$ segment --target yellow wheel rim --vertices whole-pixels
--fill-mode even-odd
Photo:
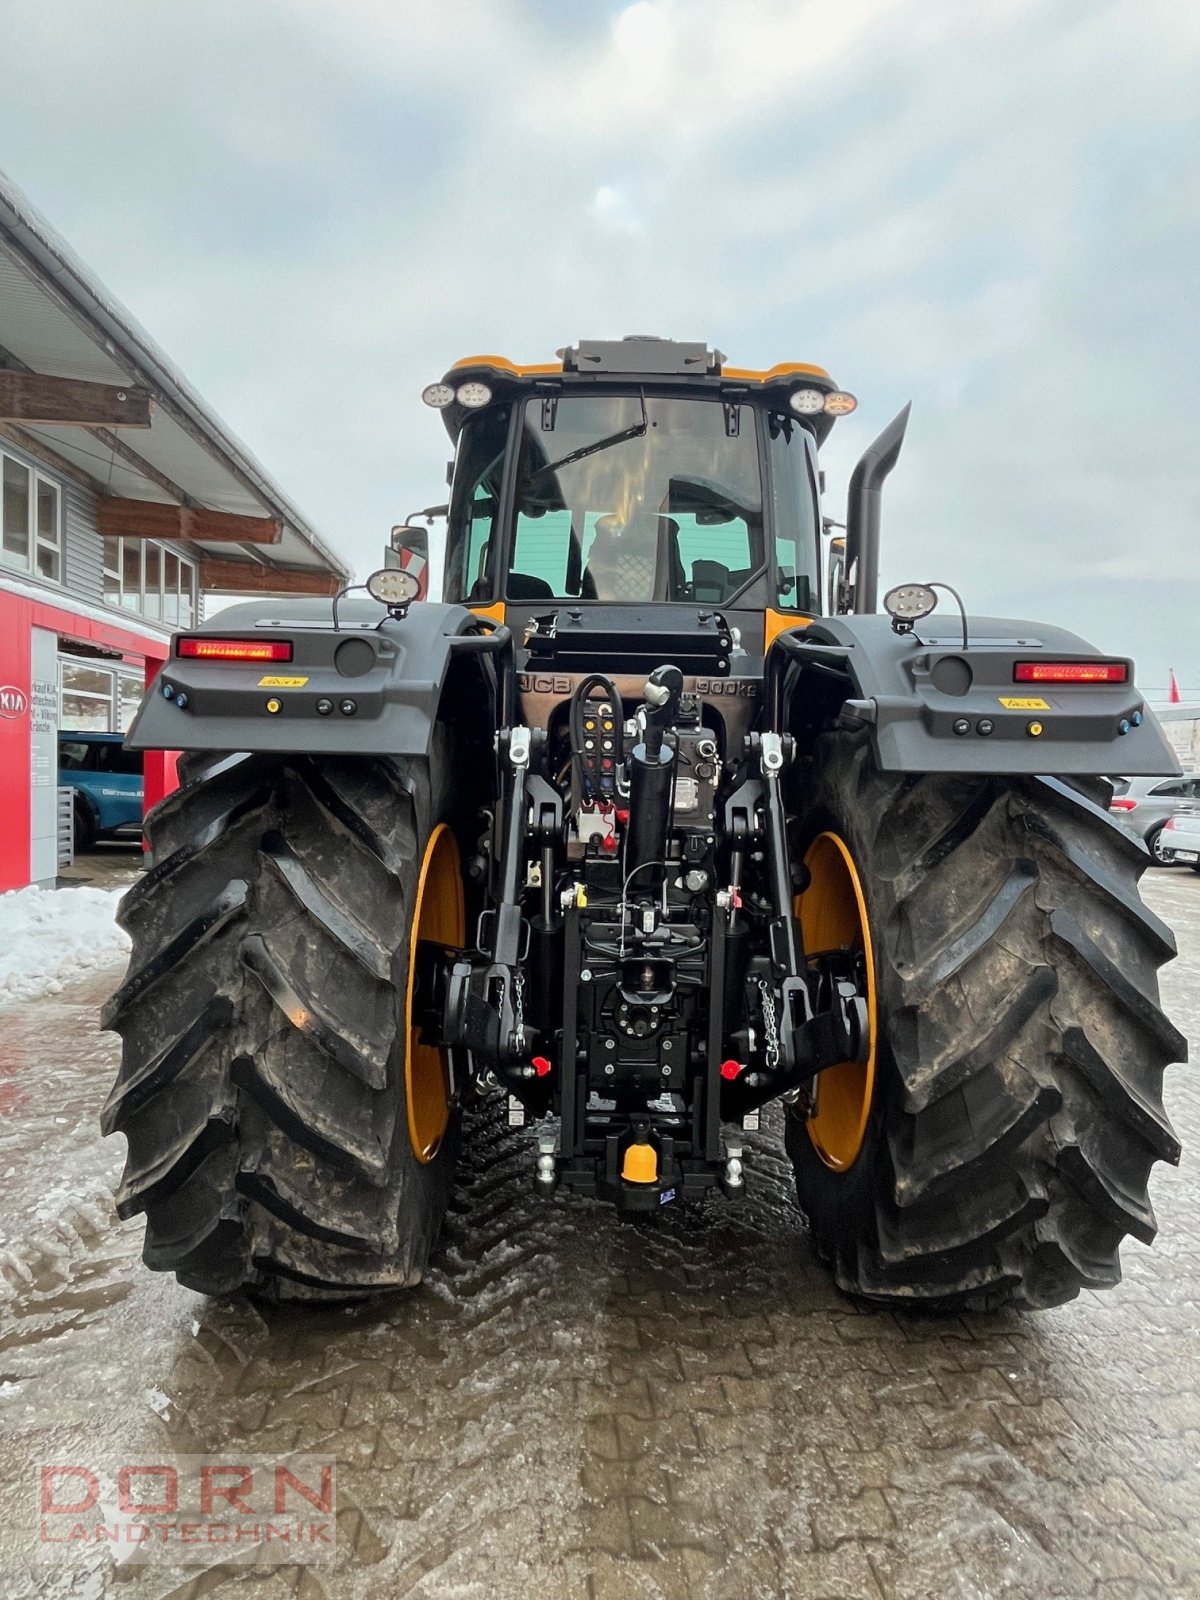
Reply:
[[[419,875],[410,941],[406,1001],[406,1099],[408,1130],[413,1151],[418,1160],[426,1164],[436,1155],[450,1118],[449,1083],[446,1054],[442,1048],[421,1043],[419,1030],[413,1023],[412,1008],[417,949],[421,941],[456,947],[464,944],[465,914],[459,852],[453,832],[445,823],[437,825],[428,840]]]
[[[874,959],[864,891],[851,854],[843,839],[831,832],[822,833],[813,841],[804,859],[812,881],[796,903],[806,955],[847,948],[862,951],[865,957],[870,1050],[864,1063],[847,1062],[824,1070],[816,1077],[816,1103],[807,1123],[810,1138],[820,1159],[836,1173],[850,1169],[862,1149],[871,1107],[876,1065],[877,1010]]]

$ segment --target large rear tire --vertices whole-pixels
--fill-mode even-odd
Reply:
[[[798,1107],[788,1113],[786,1142],[818,1248],[843,1290],[870,1300],[951,1310],[1050,1307],[1120,1280],[1118,1248],[1126,1233],[1148,1243],[1157,1229],[1146,1186],[1155,1160],[1178,1161],[1180,1149],[1160,1100],[1164,1065],[1185,1058],[1186,1044],[1158,1007],[1157,969],[1176,952],[1170,931],[1141,903],[1136,886],[1147,855],[1083,790],[1057,780],[887,775],[877,772],[866,740],[837,735],[822,740],[795,808],[804,846],[830,832],[844,842],[865,895],[878,1025],[874,1072],[859,1154],[838,1170]]]
[[[102,1117],[105,1131],[125,1133],[129,1154],[116,1202],[120,1216],[146,1213],[145,1262],[199,1291],[225,1296],[244,1289],[271,1299],[342,1297],[415,1285],[427,1265],[446,1207],[458,1136],[458,1115],[447,1098],[436,1116],[441,1056],[409,1040],[407,979],[418,897],[432,870],[442,894],[426,936],[453,942],[461,918],[461,880],[450,882],[452,777],[444,752],[431,760],[187,757],[183,787],[152,812],[147,831],[156,866],[122,901],[120,920],[134,941],[129,969],[104,1018],[123,1038],[121,1070]]]

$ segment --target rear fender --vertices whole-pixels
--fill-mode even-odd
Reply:
[[[1181,770],[1161,727],[1132,680],[1119,684],[1064,685],[1017,683],[1014,678],[1014,663],[1032,659],[1115,659],[1061,628],[1014,619],[967,618],[968,647],[964,650],[958,619],[940,617],[908,634],[896,634],[887,616],[871,614],[824,618],[803,630],[779,636],[768,659],[768,687],[775,725],[812,735],[836,715],[840,728],[867,728],[880,770],[896,772],[1091,775],[1174,775]]]
[[[454,696],[476,719],[488,714],[498,675],[479,649],[478,619],[463,606],[415,603],[403,620],[388,618],[385,608],[370,600],[342,601],[335,630],[329,601],[303,599],[241,605],[221,612],[210,624],[173,638],[171,653],[139,709],[125,742],[126,748],[287,753],[427,755],[452,673],[455,679]],[[290,660],[249,663],[182,658],[177,650],[182,637],[286,642],[291,648]],[[497,630],[494,644],[508,648],[508,630]]]

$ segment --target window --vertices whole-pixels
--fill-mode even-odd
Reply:
[[[122,539],[122,576],[121,603],[125,609],[140,612],[143,608],[142,583],[142,546],[140,542]]]
[[[122,572],[121,539],[105,536],[102,541],[103,549],[103,598],[105,605],[120,606]]]
[[[91,747],[89,743],[82,741],[60,740],[59,747],[59,767],[66,770],[81,770],[85,767],[89,751]]]
[[[192,563],[180,558],[179,567],[179,625],[186,630],[199,620],[197,584],[197,569]]]
[[[693,518],[680,519],[677,548],[685,586],[684,592],[691,598],[712,604],[724,601],[750,578],[752,571],[749,525],[741,520],[717,527],[701,525]]]
[[[792,418],[773,414],[769,419],[769,444],[776,569],[775,583],[776,601],[782,608],[811,613],[818,609],[817,556],[817,503],[806,430]]]
[[[464,428],[454,478],[448,527],[447,599],[459,601],[490,597],[492,581],[490,561],[493,549],[492,537],[499,508],[510,407],[499,404],[468,420]]]
[[[2,478],[2,503],[0,507],[0,559],[6,564],[58,584],[62,577],[61,497],[59,486],[28,465],[8,455],[0,456],[0,474]]]
[[[762,564],[763,517],[755,411],[743,406],[738,432],[728,432],[724,407],[709,401],[639,396],[582,394],[561,397],[552,431],[545,430],[541,401],[531,401],[526,408],[517,474],[515,542],[507,593],[513,599],[565,597],[619,601],[697,598],[720,603],[736,595]]]
[[[105,742],[97,745],[94,763],[96,770],[109,773],[126,775],[141,774],[143,770],[143,758],[141,752],[127,751],[119,744]]]
[[[60,658],[60,727],[69,730],[114,731],[113,711],[114,671],[111,667],[65,658]]]
[[[31,472],[29,468],[5,455],[3,459],[3,532],[2,537],[4,553],[28,571],[30,547],[30,524]]]
[[[174,628],[179,625],[179,557],[168,551],[163,552],[163,621]]]
[[[62,557],[61,547],[60,494],[58,486],[38,474],[36,478],[36,557],[37,569],[40,576],[54,582],[60,582]]]
[[[116,730],[124,732],[128,730],[146,692],[146,688],[142,675],[131,673],[118,673],[118,702],[119,714]]]
[[[162,548],[156,544],[146,543],[143,554],[143,614],[148,620],[159,621],[162,617]]]
[[[143,672],[118,663],[110,664],[95,660],[87,661],[73,656],[61,656],[60,661],[60,727],[65,730],[81,730],[105,732],[126,732],[129,727],[145,693]],[[126,770],[101,764],[102,770]]]
[[[137,613],[152,621],[163,621],[170,627],[190,628],[197,614],[197,568],[193,562],[152,541],[106,536],[103,540],[103,596],[105,603]]]

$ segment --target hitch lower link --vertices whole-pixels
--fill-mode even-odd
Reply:
[[[495,850],[498,867],[494,908],[480,914],[475,952],[455,952],[441,991],[439,1038],[447,1047],[469,1051],[475,1076],[482,1086],[495,1088],[497,1079],[514,1081],[534,1074],[535,1068],[523,1064],[529,1036],[524,1019],[524,968],[528,958],[530,930],[521,906],[528,836],[534,839],[542,851],[543,921],[551,924],[558,913],[552,902],[553,846],[562,824],[562,799],[545,779],[531,769],[542,733],[516,725],[496,733],[496,750],[504,771],[504,803],[496,827]]]
[[[759,978],[764,1040],[764,1063],[757,1071],[741,1072],[731,1063],[723,1098],[732,1114],[743,1114],[778,1096],[810,1100],[812,1081],[821,1071],[844,1063],[866,1061],[871,1044],[867,1001],[842,955],[805,962],[792,905],[793,886],[787,846],[787,818],[781,774],[794,755],[794,743],[788,734],[764,732],[749,735],[747,752],[756,762],[759,774],[730,798],[728,816],[734,841],[735,879],[747,844],[753,841],[764,845],[772,914],[769,926],[771,979]],[[737,883],[721,898],[730,928],[741,902]]]

